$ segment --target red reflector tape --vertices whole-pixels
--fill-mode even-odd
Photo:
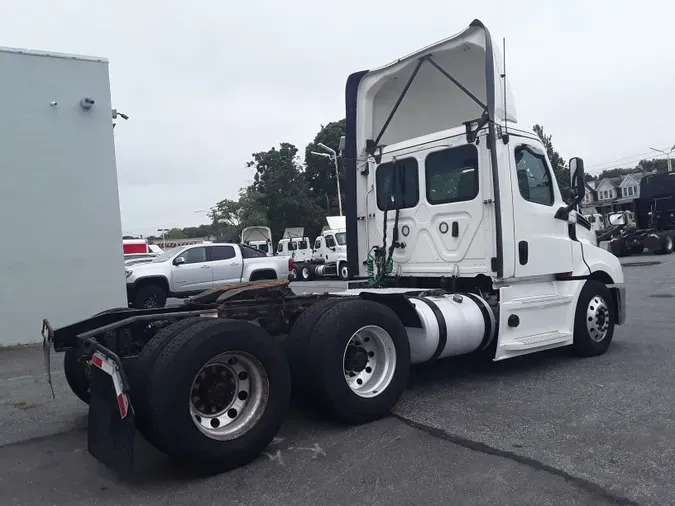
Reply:
[[[100,357],[99,357],[95,355],[92,358],[92,363],[97,367],[102,369],[103,367],[103,363]]]
[[[126,406],[123,394],[119,394],[117,397],[118,404],[121,417],[121,419],[125,417],[127,413]]]

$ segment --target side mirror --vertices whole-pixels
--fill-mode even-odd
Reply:
[[[182,265],[180,264],[185,264],[186,262],[185,258],[181,256],[174,258],[173,264],[177,266]]]
[[[575,191],[575,199],[577,203],[581,201],[585,195],[585,181],[584,164],[583,159],[576,157],[570,159],[569,163],[570,171],[570,189]]]
[[[610,214],[608,218],[610,225],[615,226],[622,226],[626,225],[626,219],[624,214],[622,213],[612,213],[614,214]]]
[[[571,202],[567,206],[559,208],[555,214],[555,218],[567,221],[571,210],[575,209],[585,196],[585,183],[584,164],[582,158],[575,157],[570,159],[569,163],[570,171],[570,188],[573,198]]]

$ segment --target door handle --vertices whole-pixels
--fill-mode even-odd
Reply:
[[[529,255],[528,246],[528,242],[526,241],[520,241],[518,244],[519,262],[522,266],[528,263],[528,253]]]
[[[211,267],[208,265],[203,265],[202,264],[201,269],[207,269]]]
[[[229,264],[231,266],[236,266],[240,264],[238,262],[234,262]]]
[[[459,235],[459,226],[458,222],[454,221],[452,224],[452,237],[458,237]]]

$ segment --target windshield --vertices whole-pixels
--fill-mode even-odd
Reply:
[[[159,263],[167,261],[173,256],[184,249],[186,246],[181,246],[179,247],[172,248],[164,252],[156,257],[151,261],[154,263]]]
[[[335,238],[338,244],[341,245],[345,245],[346,243],[346,233],[344,232],[340,232],[342,233],[337,233],[335,234]]]

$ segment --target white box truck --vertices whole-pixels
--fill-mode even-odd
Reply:
[[[123,252],[120,243],[122,236],[113,133],[108,63],[105,59],[5,48],[0,48],[0,165],[2,172],[0,187],[0,213],[3,217],[3,235],[5,239],[0,270],[3,286],[0,292],[0,346],[40,342],[34,320],[48,315],[59,325],[82,319],[109,307],[126,306]]]
[[[625,304],[622,267],[614,255],[590,243],[590,225],[577,219],[575,207],[584,196],[583,161],[575,157],[569,162],[576,198],[571,206],[563,201],[543,145],[532,131],[517,124],[511,98],[506,110],[495,48],[487,28],[477,20],[462,32],[377,69],[350,75],[346,88],[346,225],[349,272],[370,276],[367,286],[338,293],[294,295],[285,282],[271,281],[220,288],[200,294],[181,307],[152,310],[113,311],[55,330],[45,321],[45,343],[76,357],[71,367],[81,380],[74,389],[89,402],[89,451],[96,458],[119,471],[132,471],[134,427],[159,449],[194,464],[224,470],[250,462],[271,442],[285,418],[292,389],[305,402],[346,423],[364,423],[388,414],[405,390],[411,365],[453,356],[474,355],[495,361],[568,345],[578,356],[599,356],[609,348],[616,325],[623,323]]]

